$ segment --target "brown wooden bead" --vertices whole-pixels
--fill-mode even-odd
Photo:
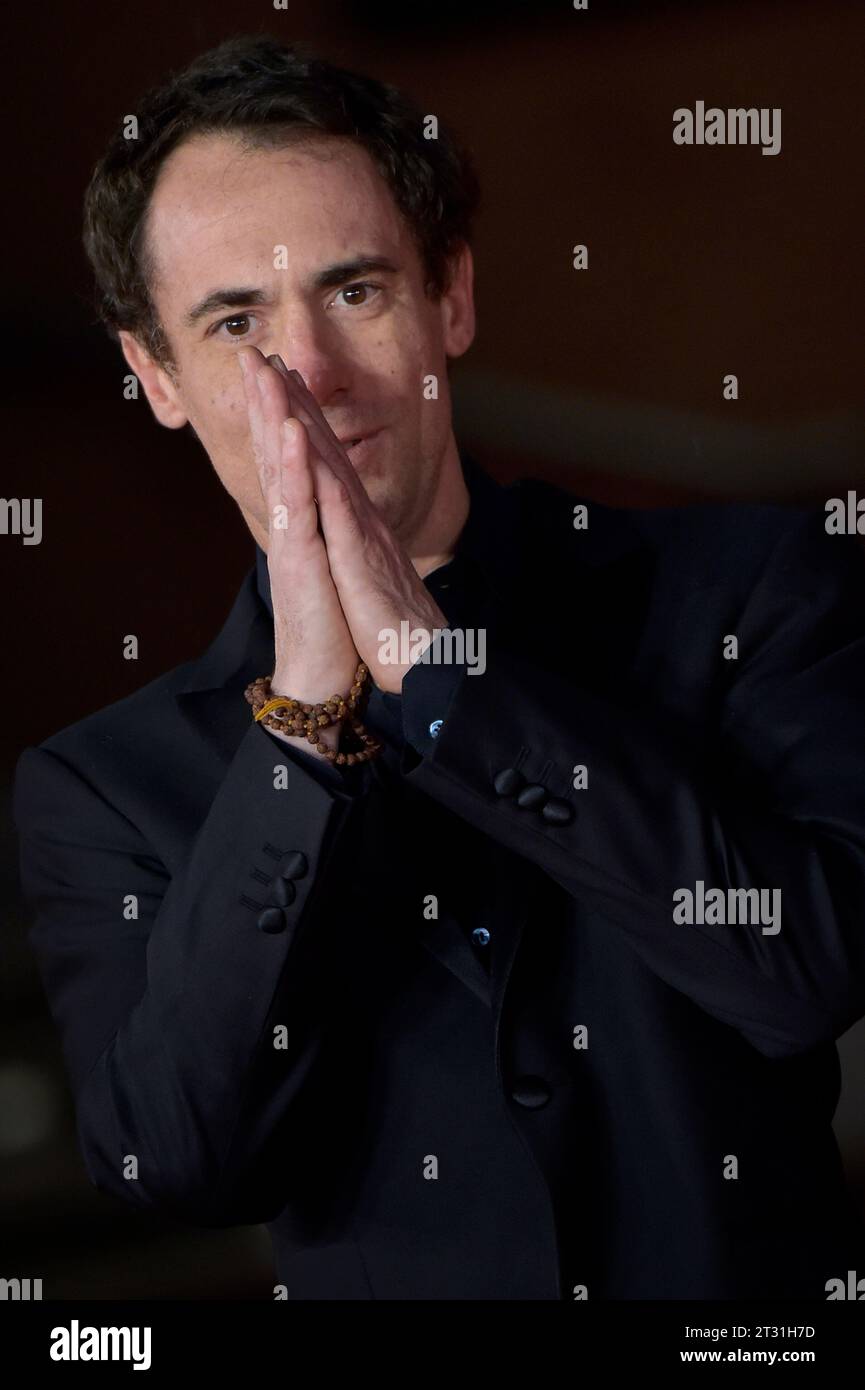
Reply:
[[[279,700],[261,721],[265,726],[284,734],[299,736],[304,734],[319,754],[338,765],[352,765],[369,760],[382,752],[383,744],[365,730],[355,712],[362,707],[369,692],[369,669],[364,662],[359,662],[347,697],[337,692],[327,702],[305,703],[286,695],[284,699],[271,689],[272,674],[257,677],[247,685],[243,693],[255,716],[272,700]],[[339,723],[346,719],[355,739],[363,746],[360,750],[344,754],[321,743],[319,729]]]

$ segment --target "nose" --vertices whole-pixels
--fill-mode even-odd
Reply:
[[[343,394],[349,392],[351,372],[349,363],[334,337],[329,334],[326,325],[318,324],[310,314],[283,327],[269,344],[267,354],[276,353],[281,357],[287,369],[299,372],[320,408],[339,401]]]

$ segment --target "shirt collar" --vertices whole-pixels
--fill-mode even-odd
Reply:
[[[514,545],[517,536],[518,508],[515,488],[503,486],[486,473],[472,456],[460,450],[459,456],[470,500],[469,513],[455,546],[454,557],[474,565],[496,595],[502,597],[514,564]],[[272,620],[273,614],[266,553],[256,544],[256,582],[259,595]],[[444,574],[444,566],[428,575],[429,580]]]

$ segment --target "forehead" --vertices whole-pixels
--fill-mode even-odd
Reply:
[[[190,137],[165,160],[151,198],[146,227],[146,244],[153,266],[156,289],[181,291],[222,271],[235,281],[273,269],[275,246],[285,246],[288,272],[304,273],[318,265],[361,252],[411,256],[410,233],[385,182],[365,149],[346,139],[312,137],[280,149],[248,148],[238,138],[217,135]]]

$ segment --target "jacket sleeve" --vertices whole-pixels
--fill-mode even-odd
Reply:
[[[483,679],[461,672],[437,737],[418,749],[420,759],[402,769],[409,781],[551,876],[585,913],[599,914],[626,937],[652,971],[772,1059],[792,1055],[838,1037],[865,1012],[865,565],[856,538],[826,535],[819,513],[795,512],[774,547],[736,625],[739,661],[719,661],[717,709],[710,709],[708,734],[634,689],[602,694],[576,673],[571,677],[495,640]],[[674,919],[679,889],[698,893],[698,880],[708,890],[751,889],[780,890],[780,930],[747,921],[722,926]],[[407,704],[415,700],[427,674],[413,667],[403,684]],[[534,806],[518,804],[519,792],[531,784],[545,788]],[[583,764],[588,785],[575,790],[574,770]],[[510,767],[518,772],[507,780],[497,776]]]
[[[74,1090],[78,1137],[88,1174],[96,1188],[144,1207],[158,1207],[204,1225],[219,1226],[268,1220],[286,1204],[293,1109],[314,1068],[327,1020],[327,991],[318,979],[316,946],[332,861],[345,849],[352,810],[360,801],[320,782],[259,726],[249,726],[182,864],[170,874],[142,833],[84,775],[54,751],[31,747],[22,753],[15,778],[15,811],[24,897],[35,917],[30,935]],[[288,787],[277,786],[276,766],[289,767]]]

